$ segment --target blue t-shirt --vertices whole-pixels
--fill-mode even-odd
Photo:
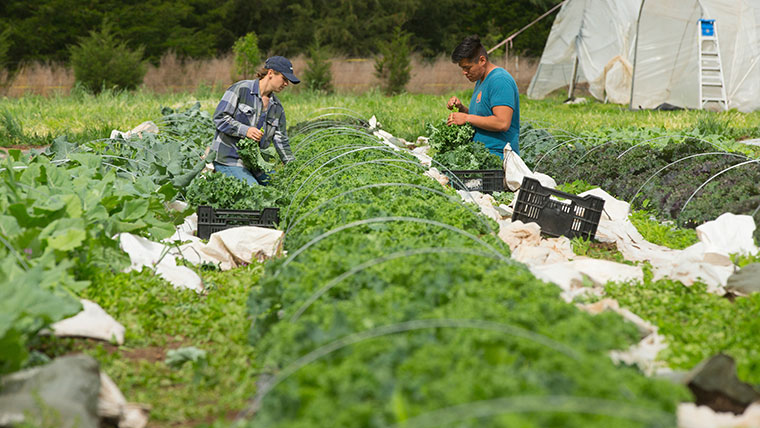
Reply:
[[[469,107],[469,113],[481,116],[493,116],[493,106],[507,106],[513,109],[513,113],[509,130],[501,132],[489,131],[476,127],[473,140],[482,142],[490,152],[503,158],[503,149],[508,141],[515,153],[519,154],[519,145],[518,141],[519,131],[519,94],[517,85],[513,77],[503,68],[497,67],[490,72],[484,80],[476,82],[474,90]]]

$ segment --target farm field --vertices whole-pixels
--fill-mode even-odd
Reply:
[[[396,154],[369,137],[340,132],[309,139],[309,131],[291,133],[297,161],[275,172],[270,193],[253,195],[280,208],[285,254],[274,260],[222,271],[210,264],[191,268],[202,278],[203,292],[176,289],[149,268],[124,274],[129,260],[110,236],[127,232],[157,240],[168,237],[204,194],[202,184],[188,179],[212,133],[209,119],[220,94],[206,89],[194,94],[111,93],[47,98],[33,96],[0,101],[0,146],[18,148],[50,146],[46,155],[33,159],[13,149],[3,161],[1,275],[19,286],[4,292],[21,302],[30,288],[53,306],[34,313],[13,310],[0,341],[14,351],[2,364],[3,373],[80,351],[95,357],[130,401],[151,406],[149,426],[228,426],[240,416],[243,426],[345,426],[676,426],[677,404],[695,400],[685,386],[642,373],[636,366],[613,363],[609,351],[626,349],[640,340],[636,327],[611,311],[592,316],[574,306],[609,297],[658,328],[668,345],[657,359],[671,370],[686,371],[720,351],[735,358],[739,380],[760,385],[760,296],[716,295],[702,281],[688,287],[673,279],[656,279],[649,262],[632,262],[613,246],[576,238],[569,243],[576,255],[643,267],[642,280],[604,284],[604,296],[584,296],[567,304],[557,286],[536,278],[497,235],[500,225],[422,173],[418,160],[408,153]],[[574,194],[599,186],[617,198],[632,203],[631,221],[647,241],[676,250],[699,242],[694,227],[730,211],[760,220],[759,148],[742,142],[760,138],[760,113],[631,112],[622,107],[597,103],[564,105],[558,98],[542,101],[522,100],[521,154],[528,166],[555,178],[561,189]],[[299,92],[282,94],[290,127],[339,111],[349,123],[375,115],[384,131],[411,142],[430,133],[446,115],[445,102],[451,95],[467,98],[467,92],[445,95],[330,95]],[[124,344],[36,335],[42,326],[77,312],[76,296],[96,302],[127,329]],[[126,131],[147,120],[154,120],[162,130],[158,137],[109,146],[107,138],[112,129]],[[163,204],[187,198],[191,207],[180,213],[167,213]],[[760,261],[759,255],[731,255],[737,269]],[[330,153],[346,155],[325,166]],[[393,157],[401,167],[387,166]],[[515,197],[506,191],[496,199]]]
[[[103,137],[113,129],[128,130],[147,120],[156,120],[162,107],[183,108],[200,101],[202,110],[212,113],[224,88],[205,88],[193,93],[156,94],[144,92],[105,92],[96,96],[83,92],[69,96],[5,98],[0,102],[3,124],[0,130],[5,132],[0,143],[4,146],[29,143],[44,144],[51,136],[68,135],[71,139],[84,141]],[[727,134],[734,138],[759,138],[760,112],[742,113],[733,111],[716,114],[707,114],[697,111],[630,111],[623,106],[593,102],[585,104],[567,105],[561,104],[564,98],[559,95],[550,99],[537,101],[521,98],[522,117],[543,127],[577,133],[585,131],[604,130],[623,134],[630,129],[651,129],[684,132],[701,127],[703,132],[720,135]],[[280,95],[287,108],[288,121],[294,124],[309,119],[316,109],[337,106],[350,109],[361,117],[377,116],[386,130],[396,136],[410,140],[426,134],[425,125],[445,115],[444,103],[452,94],[467,99],[470,94],[466,91],[443,95],[404,94],[388,97],[377,91],[357,95],[349,94],[320,95],[306,92],[286,92]]]

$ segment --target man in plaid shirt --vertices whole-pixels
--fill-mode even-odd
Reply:
[[[263,68],[258,72],[255,80],[243,80],[235,83],[226,91],[217,107],[213,117],[216,129],[212,148],[217,153],[214,162],[214,167],[216,171],[247,181],[250,185],[266,184],[268,177],[266,171],[251,171],[244,167],[237,151],[237,144],[240,139],[247,138],[258,141],[260,149],[266,149],[272,143],[284,164],[294,160],[286,130],[286,120],[283,106],[275,94],[281,91],[290,84],[296,84],[301,81],[294,75],[291,61],[281,56],[274,56],[267,59]]]

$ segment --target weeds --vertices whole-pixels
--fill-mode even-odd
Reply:
[[[760,310],[760,294],[754,294],[748,297],[737,298],[733,301],[707,292],[705,284],[697,283],[688,287],[677,281],[666,280],[652,281],[651,275],[647,275],[644,284],[633,286],[626,284],[610,284],[606,286],[605,293],[642,318],[657,325],[660,333],[665,336],[669,346],[658,355],[673,368],[688,370],[706,358],[721,351],[736,358],[738,377],[744,381],[752,383],[760,383],[760,359],[758,351],[756,332],[760,330],[760,320],[756,315]]]
[[[625,264],[634,265],[634,263],[626,260],[622,254],[617,249],[615,243],[605,243],[597,242],[580,237],[576,237],[571,240],[573,251],[577,256],[583,256],[592,258],[612,261]]]
[[[216,418],[223,418],[230,412],[243,408],[247,399],[254,395],[257,370],[251,363],[255,350],[247,342],[247,318],[245,305],[248,291],[256,282],[261,271],[260,265],[254,264],[231,271],[203,272],[204,282],[215,284],[204,297],[189,290],[177,290],[150,271],[123,273],[100,272],[82,297],[95,301],[127,328],[125,345],[119,348],[81,339],[47,339],[40,347],[53,357],[76,351],[85,352],[100,361],[102,369],[114,380],[129,401],[152,404],[151,420],[156,426],[193,425]]]

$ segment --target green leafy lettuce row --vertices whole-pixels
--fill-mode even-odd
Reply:
[[[253,322],[250,342],[262,351],[257,364],[270,374],[259,381],[258,411],[250,421],[251,426],[339,426],[390,426],[408,421],[413,426],[426,426],[410,419],[451,406],[462,405],[457,426],[674,426],[675,405],[687,395],[681,387],[644,377],[636,369],[615,366],[607,356],[607,350],[624,348],[638,340],[635,328],[614,314],[591,316],[560,300],[558,287],[536,280],[525,267],[508,259],[509,249],[493,234],[495,223],[476,214],[478,207],[463,205],[453,190],[447,190],[415,168],[399,169],[410,156],[385,151],[381,145],[347,136],[321,138],[298,151],[297,158],[272,182],[293,199],[282,215],[287,257],[267,263],[265,274],[250,294],[249,309]],[[495,406],[495,416],[476,418],[474,402],[498,399],[511,400],[525,407]],[[390,217],[392,221],[378,222],[378,217]],[[349,152],[361,146],[372,149]],[[620,412],[608,411],[613,404]]]

